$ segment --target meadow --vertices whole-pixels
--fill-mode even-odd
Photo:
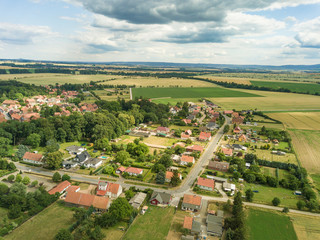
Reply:
[[[279,89],[281,88],[288,89],[293,92],[301,93],[305,93],[312,94],[319,93],[320,95],[320,84],[308,83],[298,83],[286,82],[282,82],[276,81],[278,82],[266,81],[251,81],[252,86],[267,87],[274,89]]]
[[[249,209],[249,213],[247,219],[247,223],[249,230],[249,240],[255,240],[259,239],[268,240],[296,240],[298,239],[294,230],[293,225],[289,217],[283,214],[271,211],[266,211],[254,209]]]
[[[155,207],[150,205],[145,215],[139,215],[132,224],[125,235],[123,239],[126,240],[133,240],[131,239],[140,240],[161,240],[165,239],[168,234],[174,214],[174,208],[170,207],[166,208]]]
[[[215,97],[209,98],[210,100],[224,109],[234,109],[238,110],[249,109],[255,109],[263,111],[290,111],[297,110],[295,111],[304,110],[320,110],[320,97],[318,96],[289,93],[271,92],[263,91],[245,90],[241,90],[241,92],[254,94],[259,95],[264,97],[249,97],[235,98],[227,97],[221,98]]]
[[[315,130],[320,130],[320,112],[290,112],[286,113],[272,113],[266,114],[269,116],[274,119],[278,120],[282,122],[286,128],[294,129]]]
[[[301,163],[304,168],[306,168],[309,173],[314,174],[320,174],[320,158],[319,160],[320,152],[319,144],[320,140],[320,131],[310,130],[295,130],[291,129],[289,131],[296,154]]]
[[[246,97],[259,97],[259,95],[227,89],[225,88],[221,88],[215,87],[217,88],[133,88],[132,90],[133,98],[141,96],[147,98],[169,98],[167,97],[174,98],[199,98],[203,97],[207,98],[214,97],[219,98],[230,97],[235,98]]]
[[[58,203],[55,203],[50,206],[38,214],[27,221],[17,228],[10,234],[4,237],[5,240],[18,240],[23,238],[25,240],[36,240],[49,239],[47,240],[53,239],[58,231],[63,228],[67,228],[69,226],[74,222],[73,215],[73,211],[69,208],[64,207],[59,205]]]

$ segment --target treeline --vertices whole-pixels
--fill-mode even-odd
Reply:
[[[25,184],[18,182],[16,182],[9,188],[6,184],[0,183],[0,206],[9,210],[7,216],[10,219],[15,219],[14,222],[4,221],[0,230],[0,236],[3,236],[7,234],[30,217],[38,213],[58,199],[58,195],[50,195],[42,186],[38,189],[33,192],[29,192],[27,193]]]
[[[13,80],[9,80],[11,81],[0,81],[0,91],[1,99],[2,101],[6,99],[6,98],[11,99],[21,99],[25,97],[33,96],[41,94],[46,94],[48,90],[44,88],[44,87],[32,85]]]

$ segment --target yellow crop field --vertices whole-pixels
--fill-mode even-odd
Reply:
[[[320,239],[320,217],[302,215],[294,214],[290,213],[289,215],[291,219],[296,233],[299,240]]]
[[[320,110],[320,97],[311,95],[288,93],[273,92],[261,91],[248,90],[236,89],[239,91],[251,93],[259,95],[264,97],[253,97],[231,98],[210,98],[211,101],[220,106],[224,109],[234,109],[238,110],[249,109],[256,109],[264,111],[269,111],[276,110],[274,111],[305,110]]]
[[[310,130],[289,130],[290,135],[292,139],[292,142],[298,158],[300,161],[303,167],[307,169],[309,173],[320,173],[320,150],[319,146],[320,140],[320,131]]]
[[[106,82],[105,84],[118,85],[134,85],[142,87],[154,86],[155,87],[172,87],[176,86],[183,87],[220,87],[216,85],[215,84],[198,80],[185,79],[175,78],[167,78],[145,77],[135,77],[129,76],[131,77],[123,77],[122,79],[118,79]]]
[[[298,129],[315,130],[320,130],[320,112],[289,112],[285,113],[274,113],[266,114],[269,116],[282,122],[286,128]]]
[[[244,78],[232,77],[228,77],[212,75],[208,74],[208,75],[195,76],[198,78],[208,79],[210,80],[222,82],[228,82],[232,83],[233,82],[239,84],[251,85],[250,79],[251,80],[253,79],[247,78],[249,79]]]

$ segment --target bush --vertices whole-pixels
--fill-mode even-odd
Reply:
[[[65,174],[62,176],[62,181],[66,181],[65,180],[69,181],[71,178],[69,175]]]
[[[59,172],[55,172],[52,177],[53,182],[57,182],[61,181],[61,176]]]
[[[278,206],[280,203],[281,202],[279,198],[275,197],[272,201],[272,203],[274,206]]]
[[[38,185],[38,181],[36,180],[32,182],[31,185],[33,187],[37,186]]]
[[[284,207],[282,211],[284,213],[288,213],[289,212],[289,208],[288,207]]]

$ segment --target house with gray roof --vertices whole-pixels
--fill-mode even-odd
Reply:
[[[85,151],[81,153],[76,155],[75,160],[76,161],[80,163],[82,163],[87,160],[91,157],[89,153],[86,151]]]
[[[133,208],[138,209],[139,209],[139,208],[142,204],[147,196],[147,194],[140,192],[138,193],[134,196],[134,197],[130,199],[129,203]]]
[[[150,199],[150,203],[153,205],[166,205],[170,204],[170,203],[172,199],[172,198],[171,194],[163,192],[158,192],[154,191]]]
[[[88,159],[81,164],[87,168],[92,168],[90,167],[97,168],[103,163],[102,159],[94,158],[90,158]]]
[[[68,154],[75,155],[76,155],[81,153],[86,150],[84,149],[86,148],[74,145],[70,146],[65,149],[70,153]]]
[[[195,219],[195,216],[193,219],[191,231],[192,234],[200,234],[201,230],[201,223],[200,221]]]

